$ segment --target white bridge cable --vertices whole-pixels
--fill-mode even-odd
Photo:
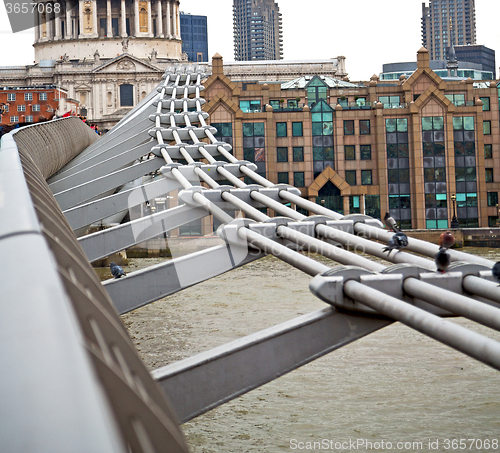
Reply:
[[[370,307],[378,312],[398,321],[420,332],[468,355],[500,371],[500,342],[489,338],[465,328],[440,318],[423,310],[419,309],[386,294],[368,287],[354,280],[349,280],[343,285],[346,295]]]
[[[281,225],[277,230],[280,236],[293,242],[302,247],[312,248],[318,253],[342,264],[358,265],[371,270],[379,271],[383,270],[385,266],[346,250],[344,250]],[[268,208],[272,209],[295,220],[303,220],[308,218],[304,215],[254,190],[249,193],[251,198],[261,203]],[[270,217],[262,213],[255,208],[240,200],[228,191],[221,192],[221,198],[244,212],[251,218],[260,222],[273,221]],[[194,144],[199,145],[198,150],[211,164],[217,161],[207,152],[192,129],[191,122],[187,113],[187,107],[184,102],[184,120],[190,137]],[[170,122],[173,129],[173,136],[181,154],[188,164],[192,165],[196,163],[183,145],[176,128],[176,121],[174,116],[170,116]],[[243,188],[249,187],[245,183],[226,170],[223,166],[218,166],[217,171],[238,187]],[[195,167],[194,172],[206,183],[213,188],[220,188],[219,184],[199,167]],[[160,146],[164,144],[161,132],[157,130],[157,136],[161,151],[167,163],[173,163],[165,148]],[[187,190],[190,184],[179,172],[176,168],[172,168],[172,173]],[[237,161],[235,157],[229,153],[221,146],[219,150],[231,161]],[[201,203],[206,203],[202,193],[195,193],[192,198],[198,197]],[[274,254],[285,257],[285,250],[280,246]],[[206,128],[206,135],[216,144],[216,139],[210,131]],[[264,180],[266,187],[275,187],[271,182]],[[248,175],[257,180],[253,171],[249,170]],[[157,115],[156,120],[157,129],[160,127],[160,119]],[[286,257],[296,252],[286,251]],[[163,103],[158,103],[158,114]],[[172,96],[176,93],[177,89],[173,87]],[[162,99],[166,89],[162,89],[161,95]],[[184,91],[185,98],[188,90],[185,86]],[[190,76],[189,74],[185,83],[188,84]],[[203,119],[202,115],[198,115],[199,119]]]
[[[217,233],[227,242],[210,250],[190,254],[130,273],[123,279],[107,281],[104,286],[114,300],[128,311],[257,259],[268,253],[317,279],[327,278],[338,271],[347,277],[337,285],[335,295],[347,303],[342,309],[331,310],[333,318],[351,316],[358,337],[383,326],[395,319],[429,336],[496,368],[500,368],[500,343],[444,320],[440,316],[460,315],[500,331],[499,288],[491,279],[492,262],[453,250],[449,251],[454,261],[467,261],[477,272],[468,276],[467,270],[452,269],[445,275],[436,274],[433,258],[439,246],[410,238],[405,251],[394,250],[389,255],[384,249],[393,232],[382,230],[380,222],[363,215],[345,216],[302,198],[299,191],[291,186],[275,184],[259,174],[256,164],[235,158],[229,145],[218,141],[214,127],[206,122],[208,114],[201,110],[205,102],[200,96],[202,73],[176,71],[165,75],[164,80],[141,115],[131,115],[127,124],[107,139],[114,147],[109,152],[109,172],[105,172],[99,163],[100,179],[115,172],[125,173],[127,144],[143,138],[143,114],[147,113],[149,146],[146,156],[151,152],[166,163],[155,174],[162,174],[169,185],[179,192],[179,206],[120,226],[107,234],[117,237],[122,233],[121,244],[136,243],[141,233],[143,239],[205,217],[207,212],[223,223]],[[230,382],[237,387],[234,392],[209,402],[211,408],[240,394],[299,366],[297,355],[307,348],[306,360],[311,360],[330,349],[310,344],[319,335],[316,323],[310,330],[290,331],[297,343],[286,342],[284,349],[290,351],[290,363],[249,387],[244,387],[239,371]],[[315,252],[336,262],[368,273],[368,277],[357,282],[350,279],[350,269],[330,266],[305,255],[301,251]],[[281,329],[273,328],[261,350],[276,352],[275,345],[281,341]],[[255,351],[260,346],[250,343],[248,354],[231,363],[245,363],[255,367]],[[203,372],[192,382],[194,388],[207,389],[201,393],[211,394],[210,384],[201,386],[207,373]],[[226,213],[233,208],[246,214],[246,219],[234,219]],[[315,214],[308,217],[285,205],[287,202]],[[341,322],[323,327],[325,333],[338,333]],[[242,345],[240,341],[224,352],[228,355],[240,351]],[[273,210],[278,218],[272,218],[260,210],[261,206]],[[360,249],[369,256],[397,264],[392,266],[359,254]],[[92,252],[96,258],[101,252],[95,239]],[[322,342],[330,348],[335,341],[328,335]],[[206,366],[206,357],[201,357],[195,368]],[[339,348],[345,341],[341,335],[335,342]],[[234,259],[238,245],[242,260]],[[64,186],[63,177],[52,186]],[[70,177],[73,182],[79,178],[76,173]],[[472,300],[471,293],[484,300]],[[84,171],[91,175],[96,166]],[[103,233],[95,236],[107,241]],[[144,197],[151,195],[145,186]],[[364,310],[354,313],[362,304]],[[142,221],[144,226],[133,231]],[[248,184],[245,176],[255,183]],[[366,322],[365,330],[359,329]],[[180,381],[189,382],[181,376]]]
[[[203,163],[196,161],[187,148],[193,144],[201,157],[216,168],[218,174],[239,189],[248,189],[250,199],[289,218],[290,222],[308,221],[308,217],[282,204],[245,183],[236,175],[230,172],[207,149],[208,145],[215,145],[218,152],[231,164],[239,164],[240,172],[265,188],[278,188],[279,198],[315,213],[336,220],[344,216],[302,198],[274,184],[254,171],[245,161],[240,161],[228,151],[228,146],[218,141],[205,121],[205,117],[201,110],[200,86],[201,74],[167,74],[163,85],[158,88],[159,95],[154,119],[155,127],[153,136],[158,144],[160,154],[167,164],[168,170],[183,189],[189,191],[195,205],[203,208],[224,224],[230,223],[234,219],[205,196],[201,187],[193,185],[179,169],[181,165],[168,151],[174,146],[177,150],[177,155],[192,167],[193,173],[211,189],[220,190],[220,199],[258,222],[273,223],[274,220],[247,202],[237,197],[226,187],[222,186],[203,169]],[[374,272],[384,272],[386,266],[348,250],[349,248],[360,249],[373,256],[395,263],[410,263],[424,269],[435,270],[434,263],[430,259],[397,250],[388,255],[383,246],[393,233],[365,223],[355,222],[353,231],[348,232],[320,223],[314,225],[313,236],[289,227],[286,220],[275,225],[275,237],[265,237],[261,231],[251,231],[247,226],[238,228],[238,235],[265,252],[270,253],[314,276],[330,268],[289,248],[291,242],[301,249],[312,250],[341,264],[359,266]],[[482,311],[482,303],[477,302],[472,308],[465,309],[457,304],[447,308],[451,311],[478,320],[491,319],[485,324],[498,328],[491,306]],[[409,238],[408,250],[431,257],[436,253],[438,246]],[[488,260],[477,259],[466,254],[452,252],[455,260],[463,259],[489,266]],[[430,284],[413,279],[407,279],[408,293],[415,286],[429,290]],[[484,286],[488,288],[488,299],[499,301],[500,295],[491,285]],[[168,112],[169,133],[164,134],[166,129],[162,125],[162,111],[166,108]],[[352,233],[361,234],[369,238],[374,238],[384,243],[378,243]],[[468,276],[469,287],[479,277]],[[342,249],[325,241],[333,241],[346,247]],[[199,140],[203,137],[210,139],[207,145]],[[455,294],[443,289],[443,294],[450,296]],[[193,126],[194,119],[201,127]],[[193,107],[197,112],[191,114]],[[481,313],[476,315],[476,309]]]
[[[405,281],[405,288],[409,294],[417,295],[432,291],[440,296],[433,304],[497,329],[500,325],[497,309],[475,301],[468,305],[469,298],[455,294],[452,302],[450,302],[450,292],[444,289],[438,288],[414,278],[410,278]],[[396,263],[411,263],[419,267],[431,270],[435,270],[435,264],[430,259],[397,250],[388,255],[384,249],[384,245],[322,224],[317,224],[314,229],[316,234],[320,237],[338,242],[345,246],[361,246],[366,253]],[[276,230],[277,236],[309,249],[314,248],[316,252],[343,264],[357,265],[376,272],[382,272],[386,266],[345,250],[340,249],[320,240],[294,230],[284,225],[277,225]],[[295,252],[287,250],[284,246],[278,247],[275,241],[263,238],[245,228],[240,228],[237,233],[266,252],[271,253],[313,275],[317,270],[315,265],[305,265]],[[252,189],[250,198],[279,213],[299,222],[307,217]],[[318,214],[322,214],[334,219],[339,219],[343,216],[304,199],[285,190],[279,190],[279,196],[285,200]],[[226,191],[222,191],[221,198],[244,212],[249,217],[261,222],[272,222],[272,219]],[[198,145],[198,151],[212,165],[218,161],[207,152],[192,129],[192,124],[187,113],[187,102],[183,101],[184,121],[190,138],[194,144]],[[385,231],[371,225],[354,223],[354,231],[382,241],[386,243],[393,233]],[[411,239],[412,247],[407,248],[433,258],[438,249],[437,245],[428,247],[428,243]],[[240,165],[240,172],[265,187],[275,187],[275,185],[245,165]],[[216,171],[236,187],[245,188],[249,186],[220,165]],[[199,167],[194,169],[195,174],[213,190],[221,186]],[[480,259],[476,260],[469,255],[452,251],[453,260],[466,260],[486,265],[492,265],[486,260]],[[208,128],[202,115],[198,113],[198,121],[205,130],[205,134],[213,144],[219,144],[217,139]],[[218,145],[217,150],[231,163],[239,163],[238,159],[223,146]],[[180,152],[189,165],[194,165],[195,161],[184,147],[180,147]],[[190,75],[187,75],[183,98],[187,98]],[[498,291],[490,291],[488,295],[493,300],[500,299]],[[201,76],[197,75],[196,98],[200,97],[199,86]],[[173,135],[177,144],[182,143],[178,133],[175,129]],[[171,116],[171,125],[175,127],[175,118]],[[201,108],[197,98],[195,107]],[[471,276],[468,281],[479,278]],[[428,298],[421,298],[432,303]]]
[[[397,251],[388,256],[383,250],[385,245],[358,237],[324,225],[316,225],[315,230],[317,235],[326,239],[333,240],[347,246],[353,244],[362,247],[365,252],[386,260],[397,263],[410,263],[429,269],[434,269],[434,263],[429,259],[403,252]],[[218,162],[205,148],[194,131],[189,114],[188,98],[192,74],[185,74],[184,85],[180,85],[181,77],[179,73],[171,86],[171,98],[176,100],[178,92],[182,92],[182,113],[187,132],[192,143],[198,146],[198,151],[210,164]],[[238,159],[222,146],[207,125],[201,112],[200,93],[201,74],[197,73],[194,93],[198,121],[212,144],[216,144],[219,153],[231,163],[239,163]],[[307,217],[253,189],[249,196],[254,200],[273,210],[294,220],[303,220]],[[343,216],[300,197],[285,190],[279,190],[279,196],[287,201],[310,210],[317,214],[323,214],[334,219],[339,219]],[[323,242],[319,248],[319,241],[306,235],[302,236],[280,224],[277,229],[281,232],[280,236],[303,246],[307,244],[331,256],[330,248]],[[243,212],[249,217],[261,222],[271,221],[266,215],[234,196],[228,191],[222,191],[221,198]],[[190,166],[197,163],[186,149],[179,134],[176,120],[174,102],[169,102],[170,115],[169,119],[173,137],[182,157]],[[387,232],[373,226],[355,224],[355,231],[373,236],[385,242],[392,236],[392,232]],[[160,131],[161,124],[159,115],[164,104],[169,78],[168,76],[161,90],[156,119],[156,136],[159,146],[164,145],[163,137]],[[274,184],[244,165],[240,165],[240,172],[265,187],[276,187]],[[236,176],[226,170],[223,165],[218,165],[217,172],[238,188],[249,187]],[[221,186],[199,167],[194,167],[194,173],[213,190]],[[170,170],[175,178],[187,189],[192,186],[175,167]],[[207,208],[213,204],[204,197],[202,193],[195,193],[192,198]],[[380,269],[384,267],[366,259],[363,266],[368,269]],[[168,154],[165,147],[161,147],[161,153],[168,164],[174,164],[173,160]],[[437,250],[435,245],[431,251],[424,247],[425,256],[434,256]],[[455,260],[464,258],[463,254],[454,254]],[[349,259],[340,263],[355,264]],[[421,246],[418,250],[422,254]]]

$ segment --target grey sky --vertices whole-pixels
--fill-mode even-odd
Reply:
[[[353,0],[349,1],[323,0],[310,0],[303,2],[288,0],[278,0],[283,20],[284,44],[284,58],[288,60],[307,59],[326,59],[344,55],[346,59],[346,68],[352,80],[367,80],[372,75],[381,72],[382,64],[401,61],[416,61],[416,53],[421,46],[421,16],[422,0]],[[226,61],[233,61],[232,10],[232,0],[181,0],[181,11],[208,16],[209,56],[219,52]],[[33,31],[14,34],[10,31],[4,4],[0,1],[0,67],[33,63]],[[477,43],[486,45],[497,52],[497,71],[500,64],[500,32],[497,24],[500,13],[500,1],[476,0]]]

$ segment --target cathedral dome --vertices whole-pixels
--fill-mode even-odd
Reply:
[[[181,48],[179,0],[60,0],[56,2],[39,3],[44,7],[38,9],[38,13],[35,19],[35,60],[89,60],[98,58],[108,60],[124,53],[128,53],[142,59],[151,58],[152,52],[157,59],[180,60],[182,52]]]

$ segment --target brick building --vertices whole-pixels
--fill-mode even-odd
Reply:
[[[68,112],[72,111],[76,114],[78,102],[68,98],[66,90],[56,86],[50,85],[46,86],[10,87],[0,87],[0,126],[12,126],[17,124],[24,125],[49,120],[53,118],[55,114],[62,115]]]
[[[204,107],[210,114],[211,123],[217,128],[219,139],[231,143],[236,157],[256,163],[259,172],[275,183],[288,183],[300,188],[304,197],[346,214],[365,213],[379,218],[388,209],[403,228],[449,228],[455,212],[462,227],[486,226],[495,224],[498,217],[498,191],[500,187],[499,89],[496,81],[476,82],[455,77],[441,78],[429,67],[429,52],[423,47],[417,54],[417,69],[412,75],[390,83],[382,83],[375,75],[366,83],[354,84],[312,75],[284,83],[264,83],[232,82],[224,73],[222,57],[215,55],[212,64],[212,74],[204,83],[207,102]]]

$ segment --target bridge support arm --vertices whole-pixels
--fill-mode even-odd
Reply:
[[[356,281],[350,280],[343,285],[346,295],[370,307],[378,312],[398,321],[428,336],[470,356],[500,371],[500,342],[496,341],[452,323],[376,290],[371,289]]]
[[[462,352],[492,367],[500,370],[500,342],[489,338],[440,318],[439,316],[462,315],[494,328],[499,329],[499,320],[498,309],[486,304],[473,300],[466,301],[461,295],[463,275],[459,271],[447,274],[423,273],[419,275],[419,270],[408,266],[397,265],[387,269],[384,274],[374,274],[360,268],[352,267],[337,268],[316,277],[310,282],[310,289],[317,297],[337,307],[363,313],[377,313],[387,316]]]
[[[124,278],[106,281],[103,284],[120,314],[128,312],[195,284],[224,273],[235,268],[248,263],[264,256],[263,252],[253,249],[243,248],[227,245],[222,245],[165,262],[147,269],[130,273]]]
[[[371,317],[363,317],[341,313],[329,307],[294,319],[234,341],[206,352],[156,370],[152,374],[168,396],[181,423],[185,422],[322,356],[390,324],[390,320]]]
[[[207,211],[201,208],[195,208],[184,205],[181,205],[155,214],[137,219],[133,221],[87,235],[79,238],[79,242],[90,262],[93,262],[133,246],[141,242],[154,238],[163,233],[179,227],[190,222],[207,216]]]

